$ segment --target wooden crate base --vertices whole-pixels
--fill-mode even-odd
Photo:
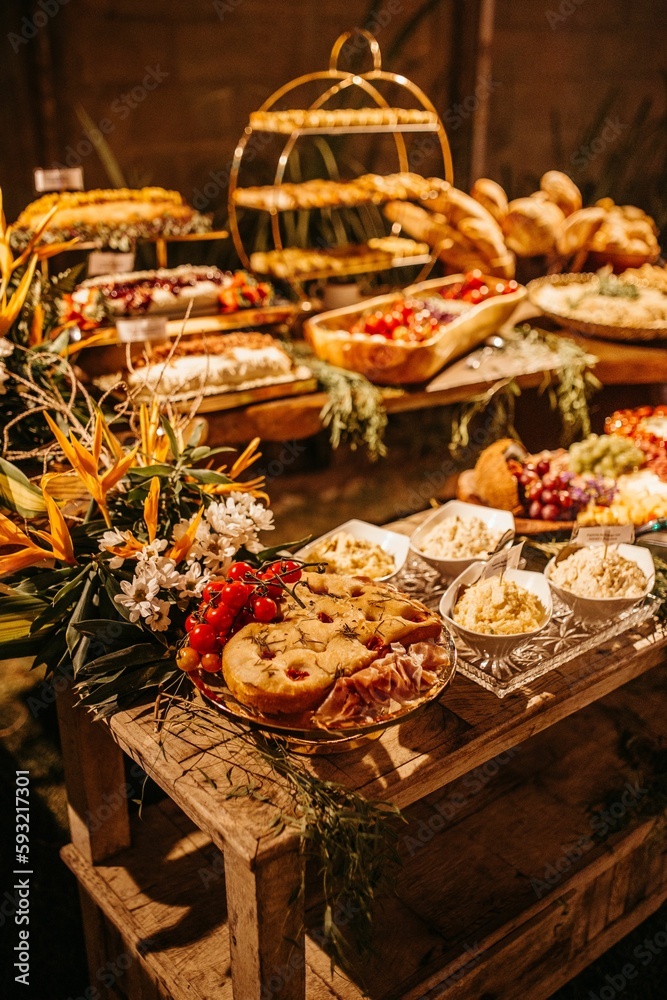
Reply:
[[[376,946],[351,979],[338,974],[331,978],[328,959],[310,937],[306,949],[306,984],[308,1000],[361,1000],[363,982],[373,1000],[492,997],[496,1000],[543,1000],[654,911],[667,896],[667,855],[661,818],[640,818],[635,807],[644,794],[640,787],[620,798],[631,773],[617,752],[619,732],[639,726],[646,735],[662,733],[666,701],[664,671],[658,668],[408,808],[409,826],[400,828],[405,866],[396,874],[395,894],[383,901],[376,918]],[[107,997],[232,1000],[224,876],[221,854],[170,800],[150,808],[133,832],[133,847],[94,867],[69,845],[62,856],[80,882],[88,921],[96,930],[88,949],[93,983],[100,988],[99,968],[124,966],[108,989]],[[611,809],[606,836],[595,838],[589,808],[613,795],[624,809]],[[307,914],[311,934],[322,919],[316,893],[311,893]]]

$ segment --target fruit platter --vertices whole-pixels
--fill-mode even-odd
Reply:
[[[667,405],[618,411],[607,418],[603,435],[592,435],[568,448],[530,454],[511,438],[498,440],[482,452],[474,468],[460,474],[457,491],[460,499],[510,511],[515,515],[518,531],[524,534],[569,530],[575,522],[583,525],[632,524],[638,527],[667,516]]]
[[[425,281],[408,287],[402,293],[379,296],[363,303],[323,313],[306,321],[304,328],[305,336],[317,356],[339,367],[359,372],[378,384],[399,384],[424,382],[453,360],[469,352],[506,321],[526,294],[525,288],[514,281],[492,277],[476,271]]]

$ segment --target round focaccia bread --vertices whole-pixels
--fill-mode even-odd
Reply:
[[[408,597],[389,585],[331,574],[305,573],[297,592],[305,607],[301,607],[290,597],[285,597],[283,621],[268,624],[252,623],[244,627],[230,639],[223,650],[222,667],[225,682],[239,702],[267,715],[296,714],[317,708],[339,676],[352,674],[373,662],[382,648],[396,641],[405,645],[439,636],[442,626],[441,619],[420,602]]]

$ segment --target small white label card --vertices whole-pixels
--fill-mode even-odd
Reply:
[[[94,251],[89,254],[87,272],[89,277],[100,275],[124,273],[133,271],[135,260],[135,253],[130,252],[98,251]]]
[[[116,327],[120,341],[124,343],[132,343],[163,340],[167,338],[167,321],[165,316],[146,316],[116,320]]]
[[[71,168],[35,168],[33,172],[35,192],[42,193],[57,191],[80,191],[84,189],[83,174],[83,168],[79,166]]]
[[[635,538],[635,532],[633,524],[613,525],[574,527],[571,540],[583,546],[602,545],[618,545],[623,543],[632,544]]]
[[[524,542],[522,541],[497,553],[490,558],[484,567],[479,579],[486,579],[495,575],[500,575],[509,569],[517,569],[520,564],[522,551]]]

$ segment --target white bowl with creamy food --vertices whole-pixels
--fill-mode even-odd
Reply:
[[[552,613],[551,589],[543,574],[524,570],[507,570],[503,575],[490,577],[486,581],[478,579],[484,564],[476,561],[455,579],[441,599],[439,610],[442,617],[473,650],[492,659],[501,659],[539,632],[549,623]]]
[[[506,532],[512,532],[507,544],[514,539],[515,525],[513,514],[508,511],[452,500],[436,510],[413,532],[410,541],[412,551],[436,569],[443,577],[450,578],[457,576],[474,562],[485,561]]]
[[[545,568],[545,576],[554,592],[572,611],[579,620],[591,622],[609,620],[621,612],[630,609],[646,597],[653,588],[655,581],[655,569],[652,554],[648,548],[639,545],[622,544],[608,547],[605,555],[605,545],[583,546],[557,564],[554,556]]]
[[[297,552],[298,557],[307,561],[327,563],[328,571],[342,575],[365,576],[378,581],[385,581],[396,575],[405,563],[409,549],[410,539],[406,536],[357,519],[352,519],[324,534]]]

